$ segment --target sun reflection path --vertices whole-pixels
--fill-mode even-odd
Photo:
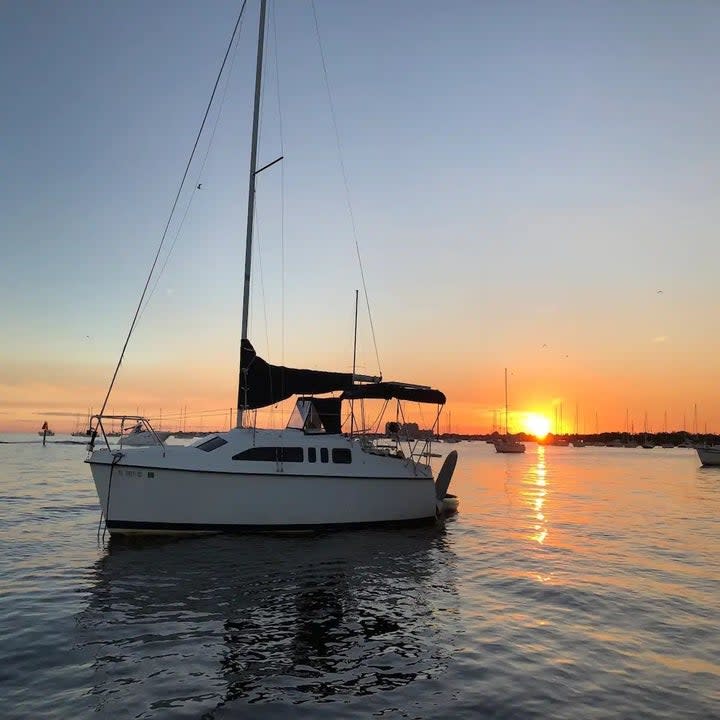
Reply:
[[[547,494],[547,487],[545,449],[542,445],[537,445],[537,462],[528,469],[525,480],[529,487],[525,495],[530,506],[534,517],[532,540],[542,545],[548,534],[548,530],[544,511],[544,507]]]

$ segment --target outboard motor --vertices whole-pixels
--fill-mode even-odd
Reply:
[[[443,514],[446,510],[446,505],[456,505],[456,503],[447,503],[445,499],[453,499],[455,498],[447,493],[457,462],[458,454],[455,449],[447,455],[443,464],[439,472],[435,483],[436,495],[436,511],[438,515]]]

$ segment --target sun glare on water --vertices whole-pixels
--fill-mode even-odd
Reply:
[[[523,420],[524,431],[540,439],[544,438],[550,430],[551,425],[549,419],[540,414],[534,413],[527,413]]]

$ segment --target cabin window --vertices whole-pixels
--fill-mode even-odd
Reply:
[[[299,447],[254,447],[246,450],[233,456],[232,460],[258,461],[273,462],[303,462],[303,448]]]
[[[326,448],[321,448],[320,451],[321,462],[323,463],[327,463],[328,461],[328,449]]]
[[[316,462],[316,448],[312,447],[309,447],[307,453],[308,451],[308,462],[312,463]]]
[[[352,461],[352,457],[350,449],[337,448],[332,449],[332,457],[333,463],[346,464],[350,464]]]
[[[209,439],[197,446],[197,448],[206,452],[210,452],[228,443],[226,440],[218,436]]]

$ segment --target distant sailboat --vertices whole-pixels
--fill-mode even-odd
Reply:
[[[508,430],[508,393],[507,368],[505,368],[505,435],[498,438],[494,442],[496,452],[501,453],[515,454],[524,453],[526,449],[525,445],[510,436]]]
[[[666,439],[666,441],[661,444],[661,447],[667,449],[675,447],[675,443],[670,441]],[[667,409],[664,412],[664,420],[663,431],[666,436],[667,434]]]
[[[89,437],[92,435],[91,424],[91,419],[92,413],[91,408],[88,412],[87,420],[84,426],[84,429],[81,429],[81,425],[79,419],[79,415],[76,419],[76,423],[72,432],[70,436],[77,437]]]
[[[653,449],[655,446],[655,442],[649,439],[648,433],[647,422],[647,413],[645,413],[644,428],[644,435],[643,440],[641,444],[643,448],[648,449]]]
[[[572,443],[573,447],[578,448],[582,448],[586,446],[585,441],[581,438],[579,436],[578,408],[576,403],[575,410],[575,437]]]
[[[451,436],[451,414],[452,413],[448,412],[448,424],[447,433],[443,439],[443,442],[448,443],[459,443],[460,439],[456,437]]]
[[[547,444],[554,446],[567,447],[570,443],[569,437],[563,433],[564,427],[562,417],[562,402],[559,406],[555,408],[555,420],[554,424],[555,428],[555,432],[550,440]]]

